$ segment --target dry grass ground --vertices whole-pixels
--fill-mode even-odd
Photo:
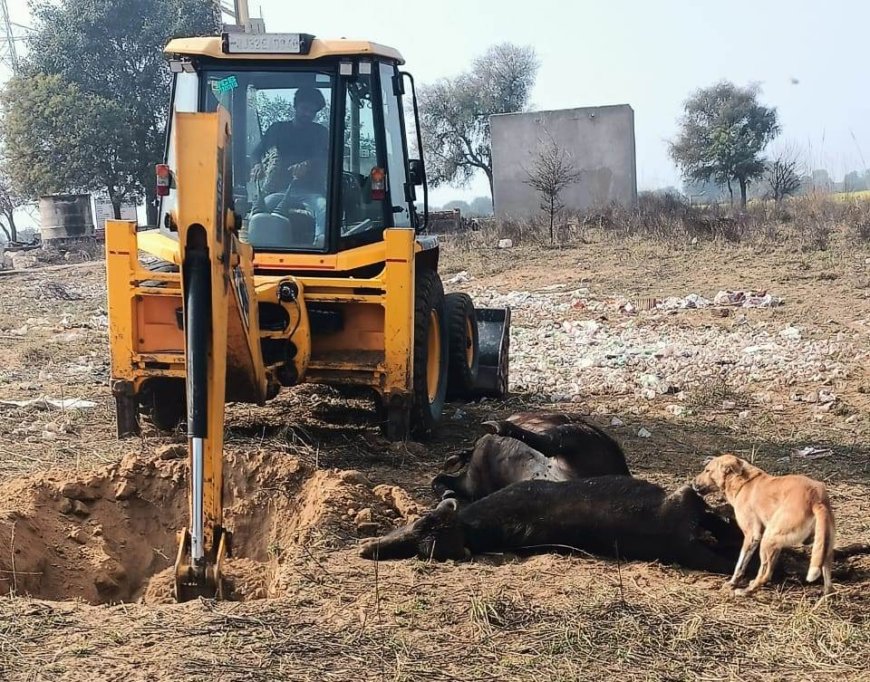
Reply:
[[[356,556],[356,536],[344,520],[348,498],[332,496],[322,529],[330,537],[293,550],[269,537],[245,538],[245,546],[268,545],[269,561],[281,572],[270,599],[220,603],[90,605],[17,596],[0,598],[0,679],[19,680],[414,680],[739,679],[868,679],[866,653],[870,646],[870,559],[861,556],[840,564],[835,574],[836,597],[819,604],[820,586],[804,586],[795,574],[746,601],[721,590],[723,579],[671,567],[606,561],[584,556],[486,556],[467,563],[366,562]],[[589,228],[568,247],[554,249],[530,242],[509,250],[494,249],[493,233],[443,244],[443,277],[465,269],[476,279],[451,289],[533,290],[558,283],[639,299],[740,287],[772,290],[787,302],[779,309],[747,311],[753,320],[798,324],[813,338],[849,337],[856,351],[843,361],[849,370],[833,384],[841,405],[821,416],[809,405],[791,401],[784,386],[781,412],[754,406],[747,420],[722,407],[729,385],[696,388],[691,414],[675,418],[664,401],[627,402],[626,396],[599,395],[556,408],[589,414],[621,440],[635,474],[671,486],[697,473],[705,456],[728,448],[772,471],[801,471],[829,483],[839,521],[839,544],[870,541],[870,482],[867,351],[870,346],[870,250],[842,231],[833,231],[825,250],[805,249],[796,241],[726,243],[715,239],[660,241],[634,235],[617,239]],[[116,441],[108,379],[102,264],[94,263],[70,269],[0,278],[0,399],[83,398],[98,403],[94,409],[61,411],[0,405],[0,516],[0,524],[24,523],[50,509],[24,509],[11,502],[49,469],[55,477],[85,477],[131,452],[146,462],[160,445],[181,440],[147,430],[141,440]],[[297,460],[305,471],[357,469],[373,483],[399,486],[424,508],[434,502],[427,483],[449,454],[474,442],[482,419],[541,404],[536,396],[520,394],[505,402],[463,406],[464,419],[448,419],[430,443],[388,444],[378,436],[365,401],[344,401],[327,391],[303,386],[263,408],[230,406],[226,446],[234,461]],[[277,483],[256,494],[264,509],[289,509],[294,514],[297,493]],[[710,311],[680,311],[657,325],[731,325]],[[817,461],[792,457],[793,449],[808,445],[830,446],[834,455]],[[1,568],[16,549],[0,545]],[[609,427],[614,414],[626,424]],[[653,435],[637,437],[641,425]],[[158,556],[156,570],[169,564]]]

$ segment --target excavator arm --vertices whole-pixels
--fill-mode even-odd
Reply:
[[[266,379],[257,333],[258,325],[253,278],[251,247],[238,241],[234,213],[231,206],[230,119],[225,109],[212,113],[177,113],[174,128],[176,136],[176,166],[174,172],[177,203],[173,218],[177,229],[183,308],[182,312],[186,377],[187,430],[189,449],[189,526],[181,531],[175,567],[176,598],[181,602],[198,596],[223,597],[222,562],[231,550],[231,534],[223,524],[223,436],[228,364],[232,369],[233,390],[251,393],[257,403],[266,400]]]

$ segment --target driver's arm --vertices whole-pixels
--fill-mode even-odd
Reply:
[[[258,143],[252,150],[250,154],[250,158],[251,166],[259,164],[267,151],[272,147],[276,145],[278,136],[277,122],[270,125]]]

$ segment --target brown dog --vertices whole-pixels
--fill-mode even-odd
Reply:
[[[730,585],[734,587],[744,576],[748,564],[760,544],[760,567],[757,575],[743,594],[751,593],[769,580],[782,548],[802,545],[812,534],[813,544],[807,582],[813,582],[823,575],[825,595],[832,591],[831,572],[835,534],[835,522],[825,484],[800,475],[772,476],[732,454],[725,454],[712,459],[693,483],[695,490],[704,493],[720,489],[734,509],[736,520],[744,535],[743,543]]]

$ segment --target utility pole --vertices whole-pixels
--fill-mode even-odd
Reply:
[[[262,18],[251,18],[249,8],[248,0],[232,0],[232,7],[229,0],[215,0],[221,11],[222,15],[226,15],[232,19],[232,24],[224,24],[224,30],[260,33],[265,32],[265,26]]]
[[[234,0],[234,4],[236,23],[243,26],[247,25],[250,19],[247,0]]]
[[[227,2],[223,0],[215,0],[222,13],[228,15],[233,19],[236,25],[244,26],[250,18],[247,0],[232,0],[232,6]]]
[[[21,29],[26,30],[26,27],[17,24],[12,21],[8,11],[7,0],[0,0],[0,64],[4,65],[13,75],[18,72],[20,64],[16,46],[16,41],[23,40],[23,35],[17,35],[16,30]]]

